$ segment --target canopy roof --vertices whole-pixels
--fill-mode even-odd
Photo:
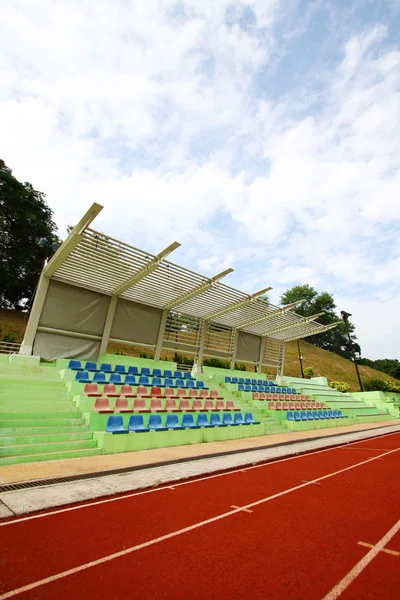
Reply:
[[[172,310],[260,336],[268,336],[284,342],[322,333],[338,324],[325,326],[313,321],[321,315],[304,318],[291,311],[299,302],[283,307],[277,307],[259,298],[272,288],[268,287],[251,295],[224,284],[220,280],[234,270],[229,269],[211,278],[197,273],[171,262],[165,258],[181,245],[175,242],[157,255],[146,252],[90,228],[90,224],[104,207],[94,203],[44,268],[44,275],[60,281],[102,293],[166,310]]]

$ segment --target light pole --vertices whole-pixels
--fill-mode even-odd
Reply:
[[[353,360],[355,367],[360,388],[360,391],[363,392],[363,386],[358,367],[356,355],[353,346],[350,334],[348,323],[348,319],[351,315],[352,314],[345,312],[347,311],[341,311],[341,315],[342,319],[344,322],[348,338],[349,343],[349,347]]]
[[[301,373],[301,378],[304,378],[303,368],[302,359],[304,358],[301,354],[300,350],[300,346],[299,339],[297,339],[298,353],[298,357],[300,365]]]

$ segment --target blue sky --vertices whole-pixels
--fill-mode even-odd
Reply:
[[[42,1],[39,6],[25,0],[18,0],[3,7],[0,28],[0,122],[2,157],[18,176],[44,191],[63,235],[67,224],[74,224],[94,200],[105,206],[95,225],[99,229],[155,254],[175,240],[183,244],[170,259],[210,276],[230,266],[236,270],[224,281],[250,292],[272,285],[271,299],[278,302],[283,291],[302,282],[332,293],[339,308],[352,312],[364,357],[399,357],[400,251],[399,227],[400,215],[400,0],[265,0],[99,1],[95,3]]]

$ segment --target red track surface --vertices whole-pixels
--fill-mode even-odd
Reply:
[[[59,510],[19,520],[8,521],[0,526],[1,553],[0,566],[0,600],[5,597],[54,599],[91,598],[193,598],[206,599],[245,598],[260,599],[271,598],[322,599],[371,551],[357,542],[376,545],[400,519],[400,434],[391,434],[367,441],[172,486],[83,505],[73,510]],[[400,556],[379,552],[340,596],[345,599],[400,597]],[[400,533],[396,533],[385,548],[400,552]],[[81,569],[87,563],[108,557],[115,553],[121,553],[118,557]],[[49,577],[55,577],[27,590],[16,590]],[[231,507],[249,507],[246,513]],[[61,575],[65,571],[76,568],[77,572]],[[140,544],[145,546],[126,553]],[[191,526],[189,532],[178,531]],[[153,541],[168,534],[166,539]]]

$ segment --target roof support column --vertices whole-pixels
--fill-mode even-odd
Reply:
[[[260,351],[259,356],[257,368],[257,372],[260,373],[262,372],[262,365],[266,340],[265,336],[264,335],[261,339]]]
[[[169,311],[165,309],[165,310],[162,311],[162,315],[159,329],[157,342],[155,350],[154,360],[159,362],[161,355],[162,345],[164,337],[166,326]]]
[[[201,373],[202,369],[202,364],[205,341],[207,330],[207,326],[208,322],[203,319],[201,322],[199,345],[195,360],[193,365],[192,372],[193,375]]]
[[[106,354],[111,330],[116,308],[118,297],[116,296],[111,296],[105,323],[103,331],[102,338],[99,351],[99,355]]]
[[[50,281],[50,279],[42,274],[41,274],[27,325],[23,340],[18,354],[28,356],[32,355],[34,341],[47,293]]]
[[[234,339],[233,340],[233,347],[230,365],[230,370],[235,370],[235,366],[236,360],[238,341],[239,333],[237,329],[234,329],[233,332]]]
[[[277,378],[278,382],[280,381],[283,376],[284,368],[285,350],[285,346],[286,346],[285,342],[281,342],[281,346],[280,357],[277,374]]]

